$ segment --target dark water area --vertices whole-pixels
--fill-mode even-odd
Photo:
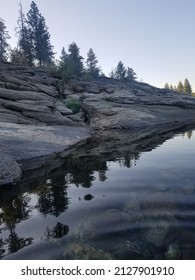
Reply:
[[[5,259],[195,259],[195,131],[190,130],[186,132],[179,132],[169,137],[155,136],[147,150],[144,141],[129,145],[119,142],[113,143],[106,141],[101,149],[93,139],[87,146],[80,147],[70,156],[64,160],[63,166],[57,168],[46,176],[40,177],[36,180],[30,179],[30,173],[23,174],[30,180],[22,180],[15,188],[0,191],[0,258]]]

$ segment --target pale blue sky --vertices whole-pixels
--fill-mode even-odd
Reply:
[[[104,72],[108,74],[112,68],[116,66],[119,60],[122,60],[126,66],[132,67],[137,74],[138,80],[142,78],[144,82],[161,87],[167,82],[177,85],[179,79],[183,82],[185,78],[188,78],[195,92],[195,78],[194,74],[195,60],[195,0],[54,0],[34,0],[40,11],[45,18],[51,35],[51,42],[55,47],[54,49],[59,55],[63,46],[67,49],[69,44],[75,41],[80,48],[81,55],[86,59],[86,54],[89,48],[92,47]],[[10,41],[12,46],[16,44],[16,40],[14,28],[17,24],[19,0],[0,0],[0,16],[4,19],[10,35],[13,37]],[[25,14],[26,14],[30,7],[31,0],[21,0]]]

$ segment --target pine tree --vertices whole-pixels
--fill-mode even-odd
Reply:
[[[68,56],[66,52],[64,47],[63,47],[61,52],[60,61],[60,65],[62,65],[67,62],[67,58]]]
[[[115,72],[113,68],[112,69],[110,73],[109,72],[109,77],[113,79],[115,78]]]
[[[12,50],[11,48],[10,55],[10,62],[17,64],[25,64],[27,63],[25,58],[22,52],[17,48],[13,48]]]
[[[192,89],[190,84],[188,80],[189,79],[185,79],[184,83],[183,90],[186,94],[188,94],[192,95]]]
[[[32,1],[29,12],[27,14],[27,22],[31,36],[33,42],[34,50],[33,49],[35,59],[38,61],[39,66],[44,66],[52,61],[54,53],[53,51],[53,47],[50,42],[50,36],[47,25],[46,25],[44,17],[40,13],[38,8],[34,1]]]
[[[4,19],[0,18],[0,62],[6,60],[7,58],[7,53],[9,46],[8,42],[6,41],[11,38],[10,37],[8,33],[7,28],[5,25]]]
[[[168,82],[166,82],[164,86],[164,89],[169,89],[170,88]]]
[[[86,70],[88,73],[92,75],[92,77],[98,77],[99,75],[99,68],[97,66],[98,61],[92,48],[90,48],[87,54],[86,66],[87,64]]]
[[[22,64],[27,64],[31,66],[33,66],[34,56],[34,51],[32,34],[30,31],[29,27],[27,25],[25,17],[22,10],[22,5],[20,2],[19,7],[19,17],[17,23],[18,23],[18,27],[16,28],[18,37],[19,37],[18,42],[18,48],[19,48],[17,52],[17,59],[19,59],[19,55],[21,55],[21,59]],[[14,56],[16,54],[16,50],[15,52]]]
[[[69,67],[71,70],[73,75],[80,77],[83,71],[83,61],[82,63],[83,58],[80,55],[80,51],[76,43],[74,41],[73,43],[69,45],[68,51],[69,51],[68,57],[68,61]]]
[[[136,74],[132,68],[127,67],[126,74],[125,78],[129,81],[132,81],[136,79]]]
[[[181,81],[179,81],[177,88],[177,92],[182,93],[180,92],[184,92],[184,87]]]
[[[62,79],[62,87],[61,91],[63,92],[64,91],[64,87],[65,83],[69,81],[70,78],[74,75],[73,68],[71,64],[71,62],[69,56],[66,52],[64,46],[63,49],[62,48],[59,64],[59,73]]]
[[[123,61],[119,61],[115,70],[115,75],[114,75],[116,79],[123,80],[125,79],[126,75],[126,68],[125,68],[123,63],[121,62]]]

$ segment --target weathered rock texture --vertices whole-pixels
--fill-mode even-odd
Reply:
[[[35,168],[47,164],[48,159],[55,157],[57,153],[63,152],[75,144],[90,137],[90,133],[82,119],[74,116],[72,111],[66,107],[64,103],[60,101],[57,80],[50,75],[40,71],[21,66],[8,63],[0,63],[0,153],[1,158],[0,171],[0,185],[12,185],[16,184],[21,175],[21,169]],[[13,165],[10,163],[12,157]],[[18,172],[18,176],[14,175]],[[3,157],[1,154],[3,152]]]
[[[8,122],[20,124],[33,124],[40,125],[38,124],[75,126],[84,126],[83,120],[79,119],[74,120],[71,119],[72,111],[66,107],[64,103],[60,101],[59,96],[57,81],[58,80],[42,71],[35,71],[26,67],[4,63],[0,65],[0,122]]]
[[[21,170],[17,162],[15,161],[10,157],[1,153],[0,168],[0,185],[14,185],[18,182],[21,177]]]
[[[195,123],[195,98],[188,95],[175,93],[174,91],[157,88],[144,83],[134,82],[121,82],[103,78],[98,81],[85,83],[77,81],[66,89],[67,94],[73,93],[76,98],[80,99],[90,126],[94,129],[128,129],[141,127],[172,124],[178,123],[188,124]]]
[[[63,157],[72,146],[82,141],[87,139],[91,136],[90,129],[97,130],[101,136],[102,130],[106,131],[114,131],[118,129],[125,129],[131,131],[130,141],[163,132],[178,128],[183,125],[195,124],[195,98],[182,94],[175,93],[172,91],[156,88],[144,83],[132,82],[121,82],[106,78],[102,78],[96,81],[88,82],[74,80],[70,83],[66,85],[63,98],[59,94],[60,81],[44,71],[7,63],[0,63],[0,157],[2,152],[0,171],[0,185],[15,184],[19,179],[21,175],[20,167],[22,170],[29,170],[36,169],[43,166],[49,169],[60,165]],[[73,114],[72,110],[66,107],[63,99],[71,97],[72,102],[75,98],[82,109],[77,114]],[[13,160],[14,171],[10,168],[11,164],[7,164]],[[13,172],[13,176],[8,175]],[[134,134],[131,133],[136,130]]]

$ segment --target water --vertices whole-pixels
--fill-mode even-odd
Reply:
[[[85,147],[79,148],[72,157],[66,159],[63,166],[36,180],[29,180],[28,184],[22,182],[13,189],[1,192],[0,199],[0,258],[17,259],[195,259],[195,142],[195,131],[189,131],[185,133],[178,133],[163,143],[162,138],[155,137],[155,144],[147,149],[143,148],[143,141],[129,146],[122,144],[109,150],[107,147],[112,145],[108,141],[102,150],[94,142]]]

